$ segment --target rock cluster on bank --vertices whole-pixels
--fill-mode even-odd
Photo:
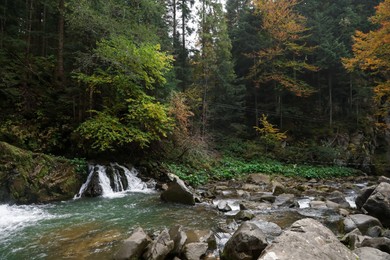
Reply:
[[[190,230],[184,231],[182,226],[174,226],[170,229],[165,229],[155,235],[153,239],[148,235],[147,235],[141,227],[135,229],[128,239],[124,241],[119,251],[115,254],[114,259],[120,260],[129,259],[154,259],[158,260],[167,259],[185,259],[189,260],[210,259],[215,259],[217,258],[212,258],[217,247],[215,236],[211,231],[203,230]]]
[[[204,187],[200,191],[204,200],[214,204],[215,208],[227,217],[226,224],[219,227],[219,231],[211,235],[217,242],[219,251],[215,251],[205,242],[194,242],[188,243],[184,234],[178,239],[165,240],[164,244],[166,249],[163,258],[149,258],[153,259],[212,259],[260,259],[264,260],[303,259],[351,259],[390,260],[390,235],[388,231],[390,215],[390,183],[387,178],[380,178],[380,184],[363,188],[356,200],[356,208],[353,201],[349,201],[347,195],[339,190],[360,190],[347,180],[320,181],[315,179],[303,181],[286,180],[281,177],[272,179],[268,176],[260,174],[249,175],[247,182],[222,182]],[[294,221],[281,227],[267,218],[265,212],[279,211],[292,214]],[[304,207],[324,215],[316,216],[308,211],[299,210]],[[177,247],[177,242],[168,242],[181,240],[182,246]],[[325,224],[334,228],[331,231]],[[142,257],[148,256],[144,252]],[[163,232],[165,235],[171,231]]]

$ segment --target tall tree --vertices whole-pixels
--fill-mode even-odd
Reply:
[[[255,64],[252,68],[251,76],[256,79],[259,84],[264,86],[270,84],[276,92],[278,103],[278,109],[280,117],[280,127],[282,127],[282,108],[282,92],[286,90],[298,96],[308,96],[313,92],[313,88],[299,75],[306,71],[312,71],[317,70],[315,66],[309,64],[306,59],[306,55],[313,50],[304,43],[307,36],[308,30],[305,25],[306,19],[296,11],[298,0],[282,0],[278,1],[266,0],[256,0],[255,5],[262,18],[262,22],[261,27],[268,37],[268,43],[258,51],[254,53]]]
[[[313,53],[309,57],[319,69],[316,73],[312,73],[312,81],[315,86],[317,91],[316,98],[319,104],[315,106],[321,115],[327,112],[329,120],[329,124],[332,125],[334,120],[335,115],[340,114],[345,121],[345,113],[351,114],[353,99],[356,103],[359,97],[357,91],[353,89],[354,80],[351,76],[347,75],[341,63],[341,58],[350,56],[351,48],[351,36],[356,28],[361,28],[365,30],[369,27],[366,20],[367,16],[372,10],[372,3],[378,1],[343,0],[339,1],[317,0],[303,2],[299,5],[299,9],[307,18],[307,24],[311,29],[311,33],[308,42],[312,45],[317,47]],[[349,100],[347,107],[344,100]],[[346,109],[349,108],[349,113]]]
[[[242,116],[242,109],[244,94],[243,86],[235,84],[236,77],[234,71],[234,67],[231,54],[231,42],[228,35],[226,19],[223,10],[222,5],[216,1],[204,0],[200,12],[201,19],[199,26],[199,34],[200,54],[197,58],[197,82],[202,88],[202,98],[203,102],[202,107],[202,121],[203,135],[207,126],[219,131],[226,129],[231,129],[232,125],[237,124]]]
[[[373,90],[375,103],[378,108],[377,116],[382,120],[390,121],[388,118],[390,117],[390,33],[390,0],[385,0],[384,2],[380,3],[376,9],[375,15],[370,18],[370,21],[378,27],[377,29],[365,33],[357,30],[353,38],[354,42],[353,47],[353,51],[354,57],[344,59],[344,64],[348,70],[352,71],[358,69],[365,71],[373,78],[375,79],[376,85]],[[383,121],[381,123],[385,122],[389,124],[389,122]],[[390,128],[387,124],[386,128]]]

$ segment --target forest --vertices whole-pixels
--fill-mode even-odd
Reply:
[[[261,171],[278,171],[296,167],[309,177],[323,173],[318,169],[313,173],[310,166],[332,167],[322,174],[338,174],[347,166],[374,174],[382,174],[389,170],[390,154],[390,66],[390,0],[306,0],[228,0],[224,3],[217,0],[2,0],[0,4],[0,140],[28,150],[72,158],[79,161],[95,159],[159,162],[184,179],[196,184],[204,182],[211,175],[228,178],[246,171],[251,167]]]

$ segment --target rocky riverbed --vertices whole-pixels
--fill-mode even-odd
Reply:
[[[174,202],[186,203],[182,198],[189,198],[187,204],[202,203],[212,205],[222,218],[219,225],[212,230],[194,230],[179,225],[151,234],[146,234],[142,228],[137,228],[123,244],[121,248],[115,255],[115,259],[262,259],[266,260],[287,259],[390,259],[390,232],[388,231],[390,215],[390,179],[364,176],[330,180],[304,179],[296,179],[258,174],[250,174],[247,179],[212,183],[199,188],[195,191],[187,187],[180,180],[171,176],[171,181],[162,186],[165,190],[162,194],[162,198],[169,201],[172,197]],[[189,199],[190,192],[194,196]]]

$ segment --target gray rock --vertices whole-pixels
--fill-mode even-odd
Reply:
[[[208,248],[212,250],[215,249],[217,244],[216,239],[212,231],[208,230],[188,230],[187,232],[186,230],[187,239],[185,244],[192,243],[206,243],[208,244]]]
[[[271,180],[269,175],[259,174],[250,174],[247,179],[247,181],[258,185],[267,186],[271,184]]]
[[[252,223],[253,223],[260,228],[261,231],[266,235],[267,241],[267,242],[271,242],[272,241],[278,236],[282,233],[282,231],[281,227],[274,223],[266,221],[255,219],[250,221]]]
[[[146,251],[143,255],[144,259],[163,260],[174,248],[174,241],[171,240],[169,234],[168,230],[165,229],[158,235],[156,239],[151,242],[147,247]]]
[[[325,202],[327,207],[331,209],[335,209],[334,210],[338,209],[342,207],[341,205],[332,201],[326,200],[326,202]]]
[[[296,221],[291,226],[291,227],[274,240],[276,241],[266,248],[258,259],[261,260],[300,260],[304,259],[329,260],[329,259],[336,260],[356,260],[356,255],[351,252],[347,247],[343,245],[331,231],[319,222],[311,218],[307,218]]]
[[[357,228],[365,235],[370,227],[377,226],[382,226],[380,222],[377,218],[368,215],[360,214],[353,214],[355,215],[350,215],[346,218],[344,220],[344,229],[346,233],[351,231],[356,228]]]
[[[172,251],[172,253],[177,254],[179,254],[181,251],[187,239],[187,235],[186,234],[183,230],[183,227],[180,225],[176,225],[171,228],[170,227],[169,233],[170,237],[174,242],[174,247]]]
[[[327,207],[326,202],[322,201],[311,201],[309,204],[311,208],[318,209],[326,209]]]
[[[390,254],[383,252],[375,248],[369,247],[360,247],[362,248],[358,248],[353,251],[361,260],[390,260]]]
[[[207,253],[208,245],[207,243],[203,243],[199,242],[197,243],[189,243],[185,245],[183,251],[184,255],[187,260],[198,260]]]
[[[274,207],[293,207],[297,206],[295,204],[294,198],[296,197],[292,194],[282,194],[278,196],[277,196],[274,203],[273,204]]]
[[[348,210],[341,208],[339,210],[339,214],[344,217],[347,217],[350,213]]]
[[[232,210],[232,209],[228,203],[226,202],[228,201],[220,201],[219,203],[218,201],[217,208],[218,210],[222,212],[228,212]]]
[[[88,185],[83,194],[79,194],[82,196],[91,197],[101,196],[103,194],[103,190],[101,185],[100,184],[98,169],[99,168],[95,167],[91,177],[91,180]]]
[[[359,248],[362,242],[365,238],[359,230],[357,228],[353,230],[345,235],[344,236],[340,241],[344,244],[346,245],[351,249]]]
[[[384,252],[389,253],[390,253],[390,239],[383,237],[376,237],[374,238],[365,238],[361,244],[361,247],[371,247],[376,248]]]
[[[366,235],[372,237],[377,237],[381,236],[383,229],[382,231],[382,227],[378,226],[374,226],[372,227],[371,227],[367,230]]]
[[[373,216],[377,218],[381,221],[382,225],[386,227],[390,227],[390,184],[385,182],[380,183],[369,197],[362,207],[368,214]]]
[[[381,235],[382,237],[386,237],[390,239],[390,230],[386,229],[385,231],[384,229]]]
[[[263,191],[262,187],[258,185],[254,184],[244,183],[241,188],[242,190],[246,191],[250,191],[254,192]]]
[[[250,197],[250,193],[246,191],[242,190],[237,190],[236,192],[237,196],[241,197],[245,199],[249,199]]]
[[[151,241],[151,240],[141,227],[139,227],[134,230],[130,236],[130,237],[125,240],[124,240],[123,244],[117,253],[115,254],[114,259],[118,260],[131,259],[136,259],[140,258],[140,257],[147,246]]]
[[[245,221],[253,219],[255,216],[252,211],[248,210],[240,210],[234,217],[235,220],[238,220]]]
[[[261,253],[267,245],[266,236],[260,229],[256,224],[248,222],[244,222],[227,242],[223,250],[222,259],[232,259],[239,260],[256,259]]]
[[[390,178],[389,178],[385,176],[380,176],[378,180],[380,184],[382,182],[390,183]]]
[[[167,190],[163,191],[161,194],[161,199],[167,202],[182,203],[180,204],[194,205],[195,203],[195,197],[194,192],[189,189],[180,178],[173,174],[170,174],[171,182],[168,183],[168,187]]]
[[[371,194],[372,194],[376,187],[375,185],[373,186],[371,186],[363,188],[360,193],[355,200],[355,203],[357,207],[357,209],[361,209],[361,208],[367,200]]]
[[[273,195],[269,194],[265,194],[259,197],[260,201],[268,202],[270,203],[274,203],[276,199],[277,198]]]
[[[346,201],[345,196],[342,192],[338,191],[333,191],[332,194],[331,192],[327,198],[327,200],[331,201],[340,205],[345,208],[349,208],[350,206],[348,202]]]
[[[285,193],[285,189],[284,185],[279,182],[275,181],[273,181],[272,184],[273,185],[272,189],[273,195],[277,196],[282,194]]]

